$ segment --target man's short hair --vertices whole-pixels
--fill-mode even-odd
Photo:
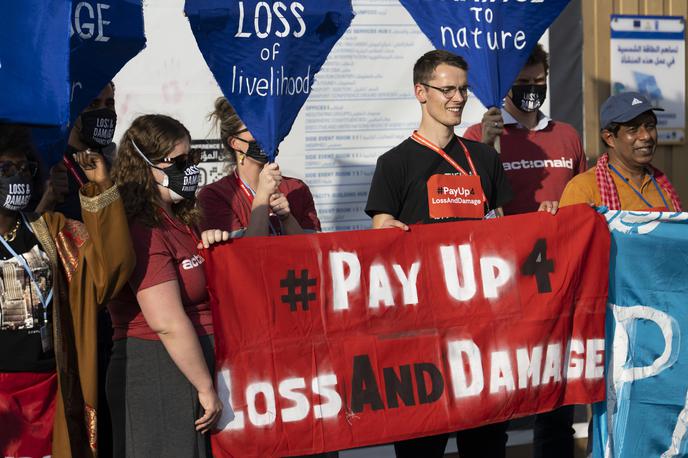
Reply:
[[[617,138],[619,130],[623,126],[629,126],[640,125],[636,121],[639,117],[644,115],[646,113],[650,113],[653,117],[655,122],[657,122],[657,116],[652,110],[648,110],[629,121],[623,122],[611,122],[606,126],[602,128],[600,132],[607,131],[611,132]]]
[[[535,47],[529,56],[524,66],[530,66],[540,64],[542,64],[544,68],[546,74],[548,74],[549,67],[548,60],[548,53],[544,49],[540,43],[537,43]]]
[[[413,80],[414,84],[424,83],[432,79],[433,73],[439,65],[444,64],[456,67],[468,72],[468,64],[462,57],[448,51],[442,50],[434,50],[426,53],[417,60],[413,69]]]
[[[609,131],[611,133],[616,137],[617,136],[619,131],[622,124],[617,122],[613,122],[601,129],[601,132],[605,131]]]

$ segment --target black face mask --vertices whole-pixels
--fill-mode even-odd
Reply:
[[[6,210],[15,211],[21,211],[28,205],[31,198],[31,179],[19,173],[10,177],[0,177],[0,206]]]
[[[532,112],[536,111],[541,107],[545,100],[547,91],[547,85],[514,85],[511,89],[512,94],[511,99],[518,110],[525,112]]]
[[[185,167],[180,167],[176,162],[172,166],[165,168],[154,167],[162,171],[165,175],[162,185],[170,191],[170,196],[175,203],[179,202],[184,199],[190,200],[194,198],[200,179],[200,172],[196,165],[192,164]]]
[[[238,153],[243,154],[261,164],[266,164],[269,160],[267,155],[255,140],[251,141],[246,140],[239,137],[233,137],[236,139],[248,144],[248,148],[246,152],[236,150]],[[276,151],[275,156],[276,157],[280,151]]]
[[[82,142],[92,149],[99,150],[111,143],[114,136],[117,116],[113,110],[108,108],[103,108],[84,112],[80,115],[81,121],[81,133],[80,138]]]
[[[188,164],[181,164],[178,162],[173,162],[171,166],[164,168],[159,167],[155,165],[146,157],[132,139],[132,144],[138,153],[150,167],[156,168],[165,174],[163,181],[160,185],[167,188],[174,203],[177,203],[185,199],[193,199],[195,195],[200,179],[200,172],[196,165],[192,163]]]

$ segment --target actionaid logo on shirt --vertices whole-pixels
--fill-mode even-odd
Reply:
[[[528,169],[549,168],[567,168],[573,170],[573,159],[569,158],[561,157],[561,159],[531,160],[524,160],[509,162],[503,162],[503,167],[505,171]]]
[[[197,254],[191,257],[191,258],[183,260],[182,263],[182,268],[185,270],[190,270],[197,267],[201,266],[205,261],[205,259],[201,256]]]

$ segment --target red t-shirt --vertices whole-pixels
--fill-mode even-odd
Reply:
[[[239,186],[235,174],[230,174],[215,182],[204,187],[198,194],[198,201],[203,213],[202,230],[215,229],[226,230],[236,237],[243,235],[243,231],[248,227],[251,211],[251,204],[247,197]],[[318,219],[312,194],[304,182],[295,178],[283,177],[278,190],[285,195],[289,203],[291,213],[304,231],[320,231],[321,227]],[[271,217],[271,225],[280,234],[279,218]]]
[[[178,280],[183,307],[199,335],[213,334],[212,318],[206,286],[206,282],[203,265],[204,260],[196,248],[197,243],[184,225],[179,222],[172,223],[164,221],[162,227],[150,228],[130,220],[130,232],[137,258],[136,267],[129,281],[129,287],[125,287],[108,305],[112,320],[115,340],[130,337],[152,340],[159,340],[158,335],[148,326],[135,296],[136,292],[172,280]],[[168,307],[166,303],[159,303],[160,308]]]
[[[507,176],[514,192],[514,198],[504,206],[505,214],[517,214],[536,211],[542,201],[558,201],[566,185],[570,179],[587,169],[586,158],[580,138],[576,130],[570,125],[562,122],[550,121],[544,129],[536,130],[525,129],[514,124],[507,124],[500,141],[501,151],[500,158]],[[481,125],[477,123],[466,130],[464,137],[472,140],[481,141],[482,136]]]

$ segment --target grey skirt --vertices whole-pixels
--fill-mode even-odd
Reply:
[[[204,458],[212,456],[209,435],[196,432],[194,422],[203,415],[196,390],[176,366],[160,341],[129,338],[115,341],[106,380],[107,399],[110,405],[113,433],[113,457],[118,458],[152,458],[157,457],[176,458]],[[200,336],[199,340],[211,373],[214,369],[213,336]]]

